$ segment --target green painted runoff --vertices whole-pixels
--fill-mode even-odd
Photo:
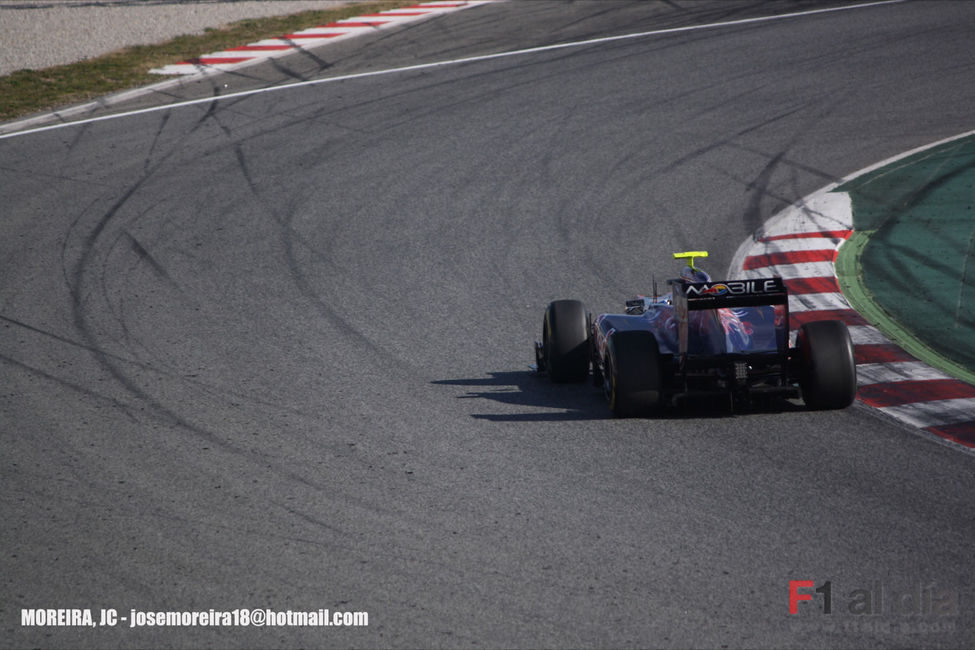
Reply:
[[[850,252],[856,258],[846,265],[852,266],[864,298],[874,303],[875,317],[885,315],[896,322],[891,325],[898,338],[914,336],[920,344],[963,371],[961,378],[971,381],[975,374],[975,196],[975,140],[974,136],[953,141],[919,153],[859,177],[835,190],[849,193],[852,201],[854,226],[861,240]]]

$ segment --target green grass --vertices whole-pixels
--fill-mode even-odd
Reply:
[[[35,113],[85,101],[99,96],[161,81],[166,77],[150,74],[149,70],[200,56],[207,53],[231,48],[345,18],[404,6],[417,0],[386,0],[380,2],[353,5],[328,10],[308,11],[288,16],[241,20],[219,29],[207,29],[204,34],[181,36],[164,43],[131,47],[80,62],[38,70],[19,70],[0,78],[0,122]]]

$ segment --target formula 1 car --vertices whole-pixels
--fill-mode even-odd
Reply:
[[[713,282],[707,273],[695,266],[695,259],[708,256],[706,250],[675,253],[673,258],[688,260],[679,277],[668,281],[671,291],[664,295],[627,300],[624,314],[602,314],[594,318],[578,300],[558,300],[549,304],[544,315],[542,341],[535,344],[536,367],[556,383],[592,381],[595,386],[602,387],[615,417],[631,417],[649,414],[665,406],[680,406],[716,396],[727,400],[733,408],[748,407],[753,400],[764,396],[799,397],[812,409],[844,409],[854,401],[857,385],[852,341],[845,323],[833,320],[807,322],[799,328],[794,347],[790,343],[788,288],[780,277]]]

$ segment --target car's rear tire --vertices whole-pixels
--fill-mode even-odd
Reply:
[[[607,342],[604,365],[605,378],[604,383],[610,409],[615,416],[623,418],[650,415],[661,405],[662,371],[658,344],[654,336],[648,331],[623,331],[612,333]]]
[[[557,383],[578,383],[586,380],[589,374],[590,356],[588,317],[583,304],[577,300],[559,300],[550,303],[545,312],[543,330],[543,346],[545,361],[545,366],[551,380]]]
[[[857,384],[853,345],[847,326],[839,321],[815,321],[804,324],[799,330],[797,341],[800,362],[799,381],[803,399],[809,408],[820,410],[845,408],[854,402]]]

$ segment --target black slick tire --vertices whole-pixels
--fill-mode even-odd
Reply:
[[[796,340],[800,360],[799,381],[803,399],[809,408],[818,410],[841,409],[850,405],[855,399],[857,384],[853,345],[847,326],[839,321],[815,321],[804,324],[800,329]]]
[[[662,377],[659,348],[655,338],[649,331],[623,331],[612,333],[607,342],[604,365],[605,378],[604,383],[610,409],[615,417],[627,418],[649,415],[659,408],[661,401]]]
[[[558,383],[576,383],[585,381],[588,377],[590,365],[590,353],[588,317],[583,304],[577,300],[558,300],[549,304],[545,312],[543,331],[543,347],[545,358],[545,366],[552,381]]]

